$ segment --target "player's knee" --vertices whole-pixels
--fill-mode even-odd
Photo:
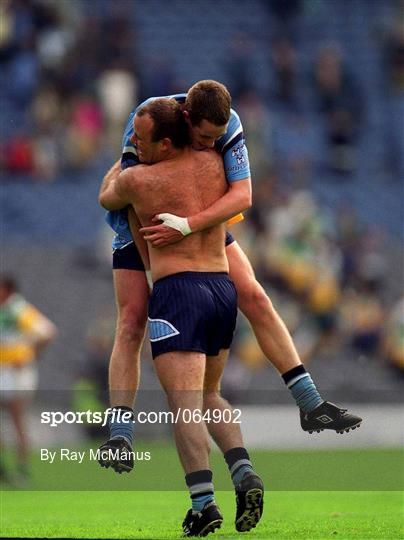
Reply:
[[[204,389],[203,398],[203,412],[206,412],[207,410],[216,408],[218,400],[220,400],[220,394],[219,390]]]
[[[127,311],[119,317],[117,326],[117,330],[116,335],[117,339],[138,344],[140,344],[144,338],[145,328],[146,322],[144,317],[140,314],[136,312]]]
[[[262,286],[259,284],[257,280],[254,279],[249,282],[247,286],[243,287],[241,291],[238,291],[238,303],[240,309],[248,319],[262,318],[263,316],[276,318],[276,313],[273,305],[271,301]]]

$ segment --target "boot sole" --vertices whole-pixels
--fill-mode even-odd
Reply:
[[[337,433],[340,434],[347,433],[351,430],[355,430],[355,429],[360,427],[362,422],[361,420],[360,422],[348,427],[340,429],[332,428],[321,428],[307,429],[303,428],[302,427],[303,431],[310,433],[308,434],[312,434],[315,432],[319,433],[325,430],[326,429],[333,430]]]
[[[222,519],[216,519],[207,525],[202,529],[198,535],[198,536],[202,537],[206,536],[210,533],[214,533],[215,530],[220,528],[223,521]]]
[[[262,489],[258,488],[254,488],[247,491],[245,495],[245,505],[246,507],[242,515],[237,519],[235,523],[237,531],[242,532],[246,532],[256,527],[261,518],[262,514],[261,508],[263,503],[263,497],[264,493]]]

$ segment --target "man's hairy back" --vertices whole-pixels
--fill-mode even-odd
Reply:
[[[138,166],[130,169],[131,173],[127,180],[132,203],[143,226],[150,225],[152,217],[159,213],[167,212],[184,217],[195,214],[210,206],[217,200],[222,197],[227,190],[222,158],[213,150],[195,151],[186,147],[177,157],[148,166]],[[182,271],[228,271],[224,245],[225,225],[220,225],[187,236],[181,242],[159,249],[149,246],[149,255],[154,279]]]

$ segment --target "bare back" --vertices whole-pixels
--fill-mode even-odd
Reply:
[[[224,173],[222,158],[213,150],[195,151],[187,147],[177,157],[148,166],[139,166],[132,168],[133,175],[131,183],[132,204],[143,226],[152,225],[151,218],[158,213],[168,212],[183,217],[195,214],[210,206],[225,194],[228,188]],[[228,264],[225,252],[225,225],[223,224],[187,236],[180,242],[158,249],[149,245],[149,254],[153,279],[154,281],[164,276],[184,271],[213,272],[228,271]]]

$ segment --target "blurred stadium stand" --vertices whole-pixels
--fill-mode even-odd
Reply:
[[[395,26],[404,21],[402,1],[343,0],[315,1],[241,0],[147,0],[6,0],[1,3],[0,69],[2,73],[0,141],[2,269],[17,275],[25,295],[59,326],[59,337],[41,362],[41,387],[70,389],[88,360],[88,328],[114,305],[108,246],[110,239],[96,195],[103,174],[119,154],[119,142],[128,111],[142,98],[182,91],[201,78],[213,78],[227,83],[245,127],[251,158],[256,204],[235,234],[250,255],[259,276],[290,327],[320,387],[335,400],[373,402],[400,401],[404,368],[403,346],[402,269],[404,146],[404,32]],[[264,362],[242,319],[224,386],[231,400],[247,403],[290,403],[277,373]],[[323,310],[318,277],[330,274],[333,286],[324,293],[330,305]],[[146,347],[143,386],[156,386]],[[282,265],[275,266],[287,256],[299,275],[285,275]],[[349,315],[355,313],[355,325],[349,328]],[[304,258],[294,258],[300,249],[305,252]]]

